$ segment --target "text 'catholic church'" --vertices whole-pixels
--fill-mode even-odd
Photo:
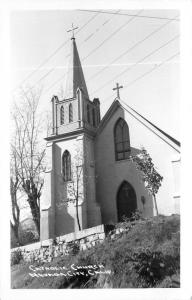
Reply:
[[[133,212],[137,209],[141,211],[144,217],[155,215],[154,203],[151,196],[145,187],[133,162],[129,159],[130,155],[137,155],[143,146],[152,158],[156,169],[163,177],[163,181],[157,195],[157,205],[160,214],[168,215],[174,213],[179,213],[179,204],[180,200],[179,185],[180,143],[150,122],[130,107],[119,97],[119,93],[102,119],[100,119],[100,102],[98,98],[90,100],[74,36],[72,42],[72,53],[64,99],[60,100],[55,95],[52,99],[52,134],[46,138],[47,144],[46,154],[48,161],[44,187],[41,202],[41,240],[47,239],[84,229],[103,224],[114,224],[122,220],[124,216],[130,217]]]

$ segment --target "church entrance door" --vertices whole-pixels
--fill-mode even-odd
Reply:
[[[117,196],[117,208],[118,218],[118,222],[122,222],[124,216],[130,218],[132,214],[133,213],[134,213],[137,208],[137,202],[135,190],[133,188],[127,181],[124,181],[121,185],[118,191]]]

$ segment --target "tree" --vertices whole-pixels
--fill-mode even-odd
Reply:
[[[158,210],[156,198],[156,195],[161,185],[163,178],[157,171],[154,166],[152,159],[149,154],[145,149],[146,148],[142,148],[140,153],[138,155],[132,156],[130,157],[132,161],[136,163],[136,168],[140,171],[141,171],[143,181],[144,181],[146,187],[151,194],[153,198],[155,206],[156,213],[158,216]]]
[[[43,185],[43,179],[42,175],[45,170],[45,165],[44,161],[45,153],[45,146],[41,142],[41,134],[43,129],[42,124],[42,119],[38,112],[38,105],[41,93],[40,91],[36,91],[30,88],[27,92],[21,91],[21,101],[19,105],[15,104],[13,113],[14,129],[12,145],[12,150],[15,160],[17,168],[17,177],[19,182],[22,190],[27,196],[27,200],[29,204],[34,222],[36,226],[38,234],[40,233],[40,200],[41,192]]]
[[[20,208],[18,202],[18,193],[20,188],[21,182],[18,175],[18,166],[16,156],[13,145],[12,145],[11,149],[10,172],[10,189],[11,201],[11,205],[12,217],[10,223],[12,231],[16,240],[17,245],[20,245],[19,233],[20,215]]]
[[[16,239],[16,241],[18,245],[20,244],[19,237],[19,233],[20,215],[20,207],[19,209],[17,194],[19,186],[19,181],[17,176],[14,182],[13,177],[11,177],[10,180],[10,192],[11,196],[12,214],[12,220],[10,221],[11,227],[12,230]]]
[[[67,202],[69,203],[73,203],[75,206],[76,214],[76,218],[78,226],[78,229],[81,230],[81,227],[79,217],[79,212],[78,207],[81,200],[82,202],[83,198],[83,156],[82,152],[80,148],[76,148],[75,150],[75,154],[71,165],[71,180],[67,185]]]

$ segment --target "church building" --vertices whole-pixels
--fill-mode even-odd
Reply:
[[[99,98],[90,99],[79,56],[74,35],[72,39],[72,51],[66,86],[63,99],[53,96],[52,101],[52,134],[46,138],[47,144],[46,152],[47,166],[43,193],[41,199],[41,220],[40,239],[44,240],[102,224],[114,224],[123,220],[123,216],[130,217],[138,209],[144,217],[155,215],[155,209],[152,197],[145,187],[140,174],[131,160],[129,155],[138,155],[143,146],[149,153],[158,172],[164,179],[156,197],[159,214],[169,215],[179,212],[180,193],[179,189],[180,143],[149,121],[143,116],[129,106],[127,99],[121,99],[119,93],[119,85],[117,84],[117,96],[101,120],[100,113],[100,102]]]

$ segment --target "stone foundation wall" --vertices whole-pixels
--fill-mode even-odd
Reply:
[[[103,241],[108,233],[112,228],[111,226],[104,225],[100,225],[95,227],[90,228],[77,232],[61,236],[54,239],[44,240],[44,241],[12,249],[11,254],[16,251],[21,251],[24,261],[29,262],[50,262],[55,257],[72,254],[76,254],[80,250],[85,250]]]

